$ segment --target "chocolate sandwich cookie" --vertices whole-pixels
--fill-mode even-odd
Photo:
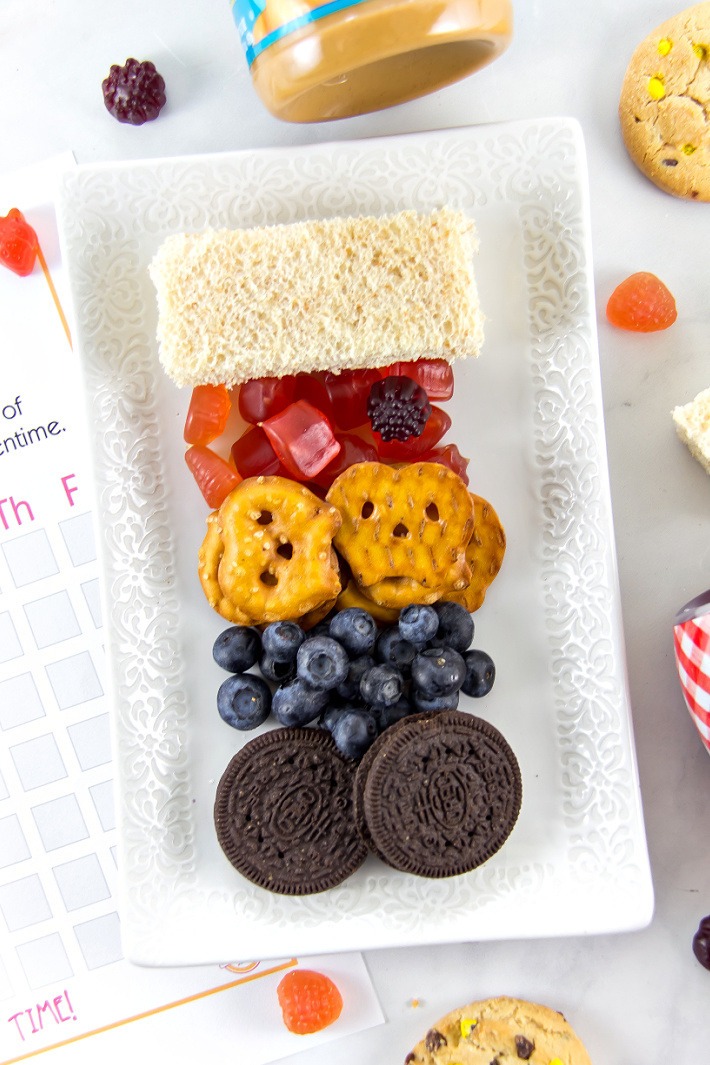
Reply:
[[[440,711],[429,711],[418,715],[409,715],[390,726],[382,733],[376,739],[361,758],[356,770],[353,794],[355,823],[357,831],[365,845],[379,858],[386,862],[385,858],[378,852],[370,834],[366,818],[364,797],[368,773],[376,755],[391,739],[398,729],[410,722],[415,718],[427,718],[435,716]]]
[[[544,1006],[508,997],[498,997],[472,1003],[452,1011],[434,1025],[405,1059],[405,1065],[448,1065],[453,1062],[463,1065],[486,1065],[527,1062],[533,1065],[592,1065],[587,1051],[562,1014]]]
[[[274,893],[297,896],[312,894],[332,888],[350,876],[362,863],[368,853],[355,828],[352,795],[356,763],[341,756],[328,732],[317,729],[286,728],[269,731],[251,740],[232,758],[218,785],[214,813],[217,838],[228,860],[246,879]]]
[[[516,824],[522,800],[521,774],[515,755],[499,731],[483,719],[458,711],[443,711],[433,716],[419,715],[405,720],[373,756],[365,782],[363,806],[373,850],[395,869],[434,879],[463,874],[482,864],[500,849]]]

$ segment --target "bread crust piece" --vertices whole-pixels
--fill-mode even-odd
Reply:
[[[672,412],[672,416],[678,436],[705,470],[710,475],[710,388],[700,392],[692,401],[684,405],[675,407]]]
[[[207,230],[203,233],[174,235],[163,242],[148,268],[157,291],[159,354],[164,369],[178,385],[223,384],[230,386],[255,378],[316,371],[374,367],[426,357],[453,359],[478,355],[483,341],[483,326],[472,262],[476,246],[474,222],[463,213],[445,208],[423,216],[412,210],[379,217],[342,218],[233,230]]]
[[[589,1055],[576,1034],[561,1013],[537,1004],[506,997],[499,997],[472,1003],[450,1013],[432,1027],[405,1060],[406,1065],[488,1065],[494,1061],[507,1062],[529,1061],[531,1065],[546,1065],[557,1060],[564,1065],[591,1065]]]

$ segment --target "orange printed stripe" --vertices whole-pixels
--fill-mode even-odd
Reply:
[[[36,247],[36,253],[49,288],[56,308],[69,343],[72,348],[72,342],[69,327],[53,282],[44,256],[38,241]]]
[[[242,984],[256,980],[268,975],[288,969],[297,964],[298,960],[293,958],[278,966],[246,976],[240,979],[147,1011],[139,1014],[81,1034],[72,1038],[38,1049],[4,1061],[0,1065],[12,1065],[51,1050],[69,1045],[92,1036],[115,1029],[128,1024],[207,997]]]

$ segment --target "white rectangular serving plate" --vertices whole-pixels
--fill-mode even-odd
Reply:
[[[114,734],[124,949],[131,961],[147,965],[195,964],[418,944],[611,932],[642,928],[652,917],[653,900],[628,697],[599,371],[583,138],[575,121],[554,118],[356,141],[77,168],[63,180],[59,211],[92,434]],[[524,788],[522,812],[512,835],[496,856],[468,875],[435,881],[392,871],[373,857],[340,887],[305,898],[282,897],[257,888],[237,874],[218,847],[212,817],[215,788],[232,755],[251,737],[228,728],[216,713],[216,691],[224,675],[212,660],[212,641],[226,625],[209,607],[198,582],[196,562],[208,512],[183,461],[182,433],[190,390],[178,390],[160,369],[156,340],[156,301],[146,267],[162,240],[172,233],[414,209],[425,212],[448,204],[474,219],[481,244],[475,266],[487,328],[482,356],[457,364],[450,439],[470,458],[471,490],[491,501],[506,528],[508,545],[503,567],[476,615],[475,645],[491,653],[498,675],[489,696],[460,704],[500,728],[519,758]]]

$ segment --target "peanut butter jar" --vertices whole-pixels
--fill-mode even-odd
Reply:
[[[234,18],[238,28],[256,92],[269,111],[281,120],[306,123],[338,119],[379,110],[428,94],[464,78],[500,55],[511,41],[513,21],[511,0],[329,0],[231,0]]]

